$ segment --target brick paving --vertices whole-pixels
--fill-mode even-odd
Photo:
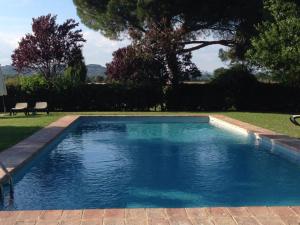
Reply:
[[[0,225],[78,225],[164,225],[278,225],[300,225],[300,207],[241,207],[239,208],[192,208],[170,209],[105,209],[79,210],[67,211],[63,210],[29,211],[4,211],[0,212]]]
[[[0,211],[0,225],[300,225],[300,207],[249,207],[225,208],[191,208],[169,209],[112,209],[78,210],[55,210],[33,211]],[[44,128],[23,141],[1,153],[0,154],[1,161],[5,164],[10,172],[13,172],[23,165],[63,131],[67,127],[79,118],[79,116],[66,116]],[[283,145],[293,151],[300,152],[300,141],[297,139],[278,134],[268,130],[221,115],[211,115],[211,119],[227,123],[248,133],[251,133],[261,138],[267,138],[271,143]],[[0,170],[0,182],[4,180],[4,173]]]

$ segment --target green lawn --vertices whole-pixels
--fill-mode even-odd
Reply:
[[[109,115],[117,115],[121,114],[132,115],[160,115],[158,114],[167,115],[165,114],[172,115],[189,114],[182,112],[178,113],[142,112],[95,112],[89,113],[86,112],[82,113],[51,113],[50,116],[43,115],[39,115],[26,117],[20,114],[15,117],[0,117],[0,150],[6,149],[6,148],[15,144],[26,137],[45,126],[61,117],[65,115],[72,114],[76,114]],[[291,136],[300,138],[300,127],[295,126],[289,122],[289,115],[285,114],[257,113],[235,112],[223,112],[225,113],[220,113],[236,119],[256,125],[265,128],[284,134]]]

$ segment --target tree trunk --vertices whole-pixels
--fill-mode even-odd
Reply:
[[[168,79],[170,84],[174,87],[178,86],[178,85],[180,81],[180,72],[178,59],[176,53],[170,53],[172,54],[167,54],[166,59],[166,65],[168,73]]]

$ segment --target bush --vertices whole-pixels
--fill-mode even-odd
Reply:
[[[25,101],[28,102],[31,108],[36,101],[47,101],[51,110],[76,111],[90,111],[88,110],[108,111],[137,110],[142,111],[149,110],[158,106],[162,102],[162,89],[158,86],[126,86],[118,84],[110,84],[106,85],[96,84],[80,84],[75,87],[66,82],[67,83],[61,82],[59,85],[57,84],[49,86],[38,86],[31,85],[21,86],[7,85],[8,92],[8,96],[6,97],[6,101],[8,108],[13,107],[16,102],[21,102]]]
[[[224,108],[228,109],[232,109],[237,108],[242,109],[246,109],[249,104],[249,101],[254,100],[253,91],[257,86],[258,82],[254,75],[250,72],[246,66],[238,64],[228,69],[219,69],[214,72],[214,77],[211,83],[214,87],[215,85],[225,97],[226,95]]]
[[[45,78],[41,75],[33,75],[31,76],[24,76],[20,77],[20,86],[23,91],[30,93],[37,92],[38,90],[47,89],[48,87],[48,83]]]
[[[140,86],[132,85],[110,84],[78,84],[75,86],[63,77],[51,85],[45,84],[43,80],[38,76],[22,78],[19,84],[7,85],[8,95],[6,98],[7,107],[10,108],[17,102],[26,101],[32,107],[36,101],[48,101],[51,110],[75,111],[146,111],[151,109],[160,108],[170,111],[222,111],[234,109],[240,111],[253,111],[294,112],[300,111],[300,88],[286,86],[278,84],[269,84],[257,82],[252,76],[248,74],[240,75],[236,73],[229,74],[224,73],[215,78],[211,83],[203,84],[181,84],[175,88],[167,87],[163,90],[160,86],[150,85],[144,85]],[[0,100],[0,109],[2,109],[2,105]]]
[[[300,112],[300,88],[293,88],[278,84],[267,84],[258,82],[250,88],[246,87],[235,92],[229,91],[217,85],[211,83],[205,84],[184,84],[175,89],[167,89],[165,101],[167,111],[225,111],[229,110],[246,111],[277,112]]]

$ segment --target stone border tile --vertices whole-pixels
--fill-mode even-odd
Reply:
[[[279,134],[275,132],[244,122],[222,115],[210,115],[209,117],[213,124],[215,123],[216,125],[220,124],[220,126],[222,126],[237,130],[246,134],[254,135],[257,139],[261,140],[265,140],[273,147],[277,145],[292,151],[293,152],[295,152],[300,153],[300,141],[299,139],[290,137],[286,135]]]
[[[221,207],[219,208],[192,208],[170,209],[124,209],[86,210],[88,212],[84,217],[85,210],[44,211],[26,211],[4,212],[0,212],[0,225],[13,225],[22,224],[61,225],[65,224],[78,225],[120,225],[118,224],[127,225],[265,225],[284,225],[299,224],[300,220],[300,216],[290,207],[238,207],[232,208]],[[153,214],[164,212],[162,218],[149,217],[145,212],[155,213]],[[122,216],[118,215],[122,211]],[[179,214],[175,215],[177,211]],[[170,217],[168,213],[172,214]]]

